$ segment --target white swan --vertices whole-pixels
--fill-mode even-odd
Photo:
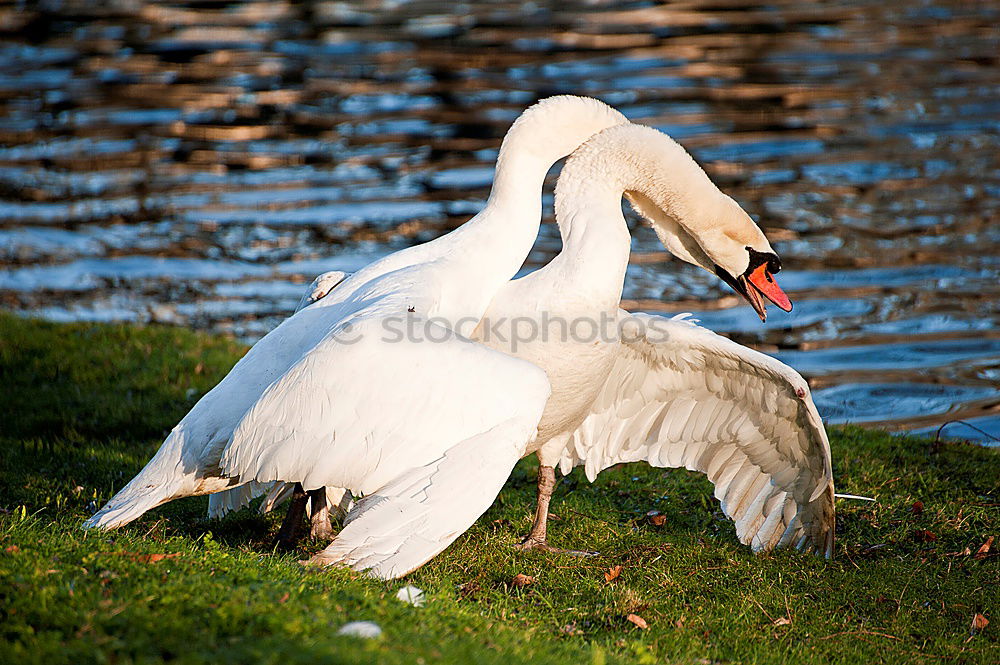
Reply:
[[[557,185],[556,213],[564,243],[563,251],[544,268],[509,284],[496,295],[473,338],[544,369],[553,388],[539,423],[538,437],[522,452],[540,457],[538,507],[534,527],[522,546],[548,549],[545,526],[557,463],[565,472],[582,463],[590,479],[612,464],[642,460],[658,466],[682,466],[708,474],[726,513],[736,522],[739,539],[757,551],[790,545],[832,556],[834,521],[832,473],[828,440],[803,378],[782,363],[711,333],[687,320],[629,314],[618,309],[631,240],[619,204],[626,191],[672,252],[717,274],[733,286],[765,317],[761,292],[787,310],[791,305],[772,277],[781,265],[762,232],[734,201],[719,191],[686,152],[666,135],[642,126],[626,125],[606,129],[571,155]],[[311,561],[322,564],[346,563],[365,568],[352,540],[336,539]],[[599,323],[603,314],[612,335],[572,339],[572,325]],[[365,497],[348,516],[346,530],[360,531],[353,521],[381,498]],[[519,337],[525,323],[530,323],[530,338]],[[454,506],[470,497],[455,497]]]
[[[300,481],[308,487],[331,486],[348,487],[365,493],[338,538],[315,559],[322,563],[342,562],[386,578],[405,574],[444,548],[488,507],[516,459],[527,452],[548,394],[548,383],[534,365],[505,360],[455,336],[437,344],[373,344],[377,328],[404,305],[418,322],[429,319],[417,307],[436,302],[395,281],[396,273],[346,290],[366,272],[361,270],[319,302],[292,317],[276,330],[292,329],[263,353],[281,351],[281,342],[311,349],[264,393],[231,434],[210,434],[202,447],[219,449],[218,470],[187,478],[187,494],[216,491],[237,474],[242,479]],[[560,194],[560,218],[578,225],[581,247],[594,251],[594,233],[583,234],[587,221],[608,214],[618,223],[624,248],[613,311],[616,315],[629,239],[618,206],[612,211],[607,201],[619,203],[623,190],[645,191],[663,212],[659,225],[675,224],[674,237],[658,227],[669,247],[672,239],[686,244],[681,256],[711,258],[737,288],[746,289],[747,276],[781,304],[789,305],[767,273],[778,265],[762,235],[733,202],[709,185],[717,196],[698,201],[705,219],[729,213],[752,228],[758,237],[745,236],[739,225],[697,223],[698,211],[684,205],[684,186],[708,179],[674,143],[656,131],[630,127],[612,139],[633,138],[624,152],[597,140],[570,161],[584,177],[565,180],[594,180],[594,174],[620,173],[611,184],[574,197]],[[108,505],[88,525],[112,525],[147,495],[173,498],[144,480],[163,481],[163,470],[183,463],[186,417],[147,468]],[[780,493],[764,497],[763,519],[748,521],[761,528],[785,518],[787,534],[811,528],[797,501],[800,471],[776,473],[763,463],[764,483],[754,476],[752,486],[775,483],[794,499],[780,503]],[[595,474],[601,461],[619,460],[604,432],[588,438],[573,431],[574,452],[564,455],[564,468],[576,461],[570,454],[588,454],[588,470]],[[614,404],[622,401],[612,386],[617,363],[609,364],[605,389],[590,389],[596,396],[582,416],[581,430],[601,416],[599,393],[608,394]],[[723,437],[722,445],[734,445],[753,466],[768,441],[740,439],[747,427]],[[591,317],[598,308],[593,296],[603,289],[586,287],[579,301]],[[401,270],[405,278],[439,277],[430,265]],[[645,440],[625,448],[632,460],[659,447]],[[666,159],[672,176],[664,180],[648,160]],[[639,396],[664,408],[660,393],[647,394],[640,385]],[[336,339],[345,322],[353,323],[352,340]],[[404,414],[376,410],[386,404],[407,404]],[[316,343],[308,336],[325,323],[331,331]],[[202,401],[206,402],[238,372],[240,365]],[[212,421],[211,403],[193,425]],[[745,294],[763,315],[760,298],[754,292]],[[433,384],[444,375],[451,381],[445,390]],[[363,371],[362,385],[344,378]],[[727,236],[729,244],[747,242],[738,253],[720,237]],[[832,493],[832,485],[816,490],[816,498]],[[604,256],[603,268],[614,263],[612,251]],[[559,399],[550,402],[558,414],[565,404]],[[345,341],[359,340],[349,353],[344,351]],[[312,320],[330,308],[338,315]],[[365,442],[359,447],[341,443],[351,439]],[[756,548],[789,542],[789,536]],[[589,276],[576,256],[580,277]],[[240,364],[264,346],[263,339]],[[345,411],[356,416],[346,422],[340,415]],[[756,417],[752,412],[741,419],[752,423]],[[719,441],[708,441],[709,448],[720,449]],[[564,234],[569,245],[574,235],[571,229]],[[714,388],[712,377],[706,380],[710,394]],[[779,503],[783,509],[776,518],[773,510]],[[807,450],[806,456],[815,461],[815,451]],[[628,431],[636,431],[636,423],[630,420]],[[745,476],[746,462],[736,470]],[[574,191],[567,183],[559,191]],[[310,322],[288,327],[295,320]],[[796,545],[810,545],[800,537]],[[493,382],[484,392],[483,381]]]
[[[83,526],[115,528],[172,499],[216,492],[248,482],[297,481],[306,487],[341,486],[366,495],[365,510],[338,534],[337,542],[354,548],[349,562],[386,577],[405,574],[443,549],[487,508],[534,433],[550,388],[543,371],[527,363],[471,342],[437,322],[479,321],[496,291],[518,271],[538,232],[542,180],[551,165],[599,130],[625,122],[623,115],[596,100],[559,96],[534,105],[515,122],[501,146],[494,185],[484,211],[458,229],[431,242],[394,253],[349,276],[321,300],[293,315],[253,346],[218,385],[206,394],[172,431],[150,463]],[[421,343],[405,338],[388,343],[384,336],[389,324],[407,317],[418,320],[437,343]],[[461,505],[440,510],[452,496],[466,496]]]
[[[546,520],[557,464],[565,472],[582,463],[589,479],[615,463],[643,460],[660,467],[684,467],[708,474],[725,513],[735,521],[740,540],[758,550],[790,545],[832,556],[834,531],[833,483],[828,439],[804,378],[782,363],[709,332],[686,320],[627,313],[619,309],[631,238],[620,209],[623,190],[673,254],[718,275],[748,300],[763,320],[766,315],[762,294],[787,311],[792,305],[772,277],[781,265],[764,235],[738,204],[719,190],[683,148],[662,133],[635,124],[607,129],[587,142],[569,158],[556,187],[556,215],[564,249],[548,265],[500,289],[474,338],[487,345],[531,362],[545,370],[553,390],[539,424],[539,434],[529,448],[540,460],[538,503],[533,527],[522,547],[547,549]],[[603,339],[591,333],[601,321],[607,323]],[[621,330],[622,338],[606,338]]]

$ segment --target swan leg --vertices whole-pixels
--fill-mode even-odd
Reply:
[[[533,525],[528,535],[515,547],[521,551],[539,550],[554,553],[560,553],[578,556],[594,556],[600,553],[589,551],[568,550],[551,546],[547,542],[547,523],[551,498],[555,487],[555,471],[553,466],[540,465],[538,470],[537,483],[538,487],[536,509]]]
[[[281,549],[293,549],[297,540],[299,527],[304,515],[309,496],[300,484],[296,483],[293,490],[288,510],[276,537],[274,542],[275,546]]]
[[[330,511],[327,499],[327,491],[324,486],[318,489],[306,492],[310,501],[310,537],[317,539],[332,539],[334,534],[330,519]]]

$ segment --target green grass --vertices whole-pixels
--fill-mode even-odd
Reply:
[[[340,569],[308,571],[296,564],[302,554],[275,554],[269,546],[278,521],[246,510],[219,522],[205,519],[204,497],[170,503],[116,533],[83,532],[79,523],[137,471],[198,396],[220,379],[245,348],[229,340],[161,327],[49,324],[0,315],[0,447],[0,661],[16,663],[159,662],[266,663],[764,663],[1000,663],[1000,537],[987,557],[973,556],[990,535],[1000,536],[1000,453],[959,443],[942,445],[853,428],[831,430],[838,491],[876,496],[878,504],[839,501],[837,558],[832,562],[790,552],[758,557],[739,544],[701,476],[634,465],[607,471],[592,485],[577,470],[557,487],[549,538],[557,545],[601,551],[594,559],[514,551],[511,546],[530,525],[535,464],[522,461],[492,508],[446,552],[402,582],[380,583]],[[335,635],[346,621],[375,620],[385,631],[377,641]],[[393,597],[405,582],[426,590],[427,606],[411,608]],[[969,628],[976,613],[994,622],[974,635]],[[517,573],[535,577],[535,583],[519,589],[510,583]],[[645,516],[652,509],[667,515],[665,524],[655,527]],[[646,619],[645,631],[625,619],[630,613]],[[604,573],[621,565],[620,576],[609,583]]]

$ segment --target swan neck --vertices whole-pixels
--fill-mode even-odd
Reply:
[[[487,250],[488,257],[477,257],[479,270],[496,270],[505,282],[519,270],[537,237],[542,212],[541,193],[546,175],[553,164],[573,151],[595,134],[610,127],[627,123],[627,119],[617,111],[597,100],[568,96],[561,96],[544,100],[525,111],[515,122],[505,136],[498,155],[493,187],[483,212],[459,230],[475,239],[469,242],[481,243]]]
[[[621,201],[624,190],[619,184],[607,180],[579,178],[564,173],[557,187],[556,206],[556,218],[564,246],[549,266],[560,274],[559,279],[572,286],[575,291],[587,294],[590,302],[601,308],[617,309],[620,300],[631,247],[631,237],[622,212]]]
[[[638,192],[648,197],[668,216],[682,224],[692,224],[700,229],[710,227],[719,201],[719,192],[701,169],[680,146],[661,133],[632,125],[606,131],[589,142],[569,159],[557,184],[555,207],[563,248],[557,260],[564,278],[606,293],[614,292],[616,305],[619,300],[630,253],[631,238],[621,208],[621,199],[625,192]]]

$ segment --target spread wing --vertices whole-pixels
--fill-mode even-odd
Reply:
[[[591,412],[571,438],[560,464],[564,473],[581,464],[592,481],[600,471],[615,464],[642,460],[659,467],[682,467],[707,474],[725,514],[735,521],[739,539],[757,551],[792,546],[832,557],[834,537],[834,494],[829,441],[804,379],[791,368],[770,357],[737,344],[680,317],[669,318],[621,312],[621,317],[632,317],[623,327],[621,352]]]
[[[550,389],[542,369],[463,338],[426,319],[413,318],[416,335],[404,335],[392,326],[400,321],[382,315],[363,312],[340,323],[265,391],[239,423],[219,462],[223,474],[247,482],[301,482],[307,490],[332,485],[366,495],[364,506],[353,512],[350,525],[332,543],[344,551],[368,552],[377,540],[377,553],[340,558],[360,569],[375,568],[375,574],[402,575],[444,549],[490,505],[535,432]]]

